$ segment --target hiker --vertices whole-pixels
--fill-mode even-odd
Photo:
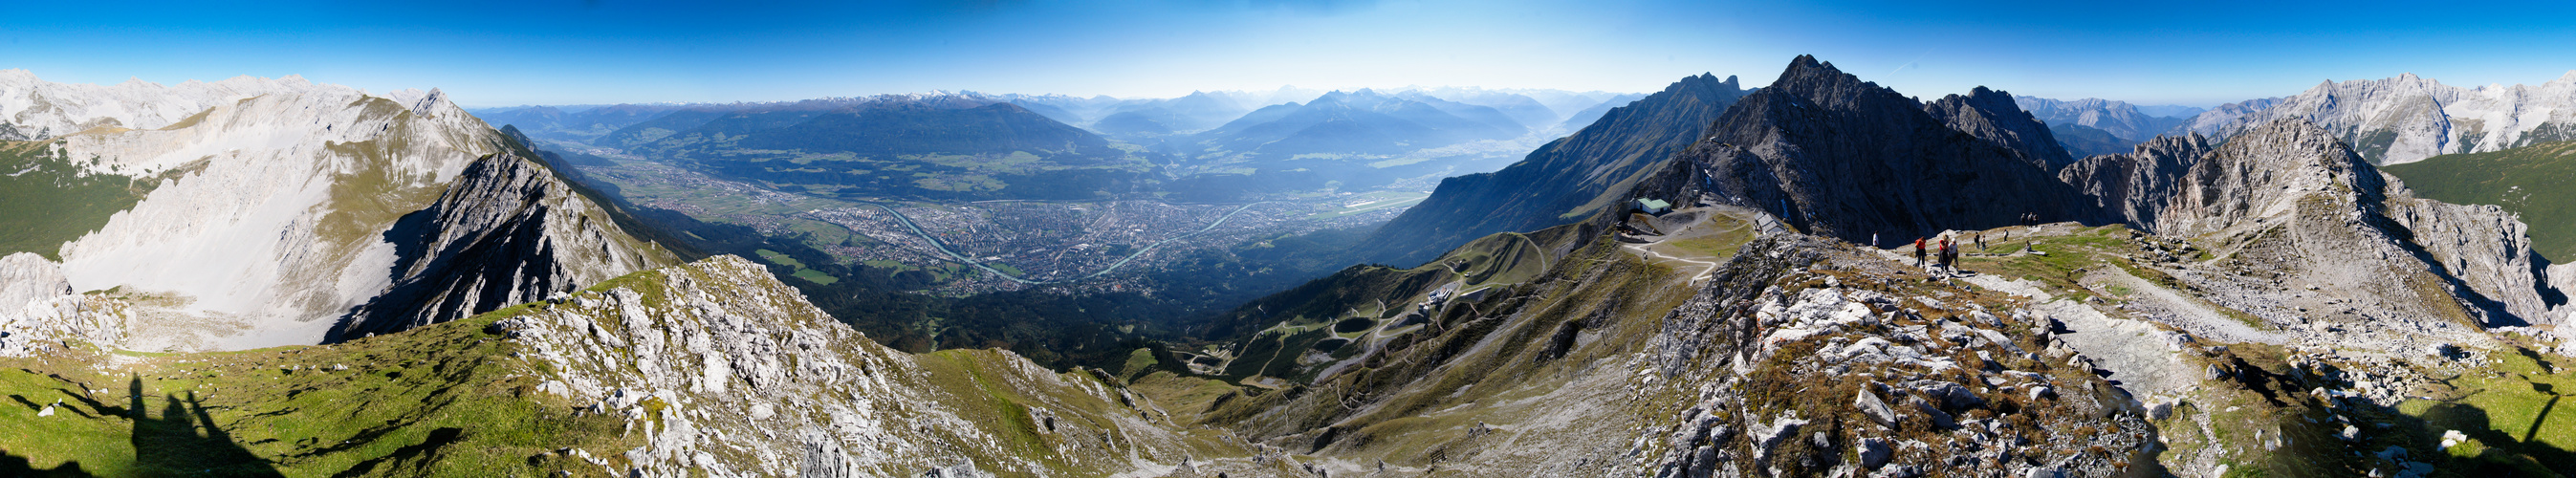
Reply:
[[[1936,262],[1945,270],[1950,269],[1951,263],[1952,245],[1949,237],[1945,236],[1938,241],[1939,250],[1936,255]]]
[[[1919,237],[1914,243],[1914,248],[1913,255],[1918,268],[1923,268],[1925,265],[1925,257],[1926,253],[1925,240]]]
[[[1959,253],[1955,243],[1946,239],[1943,242],[1943,267],[1953,273],[1957,272],[1956,265],[1959,258]]]
[[[1976,231],[1973,236],[1975,242],[1978,246],[1981,253],[1986,252],[1986,245],[1982,238],[1982,231]]]

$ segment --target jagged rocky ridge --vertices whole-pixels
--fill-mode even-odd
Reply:
[[[2365,159],[2380,165],[2408,163],[2443,154],[2485,152],[2554,141],[2576,140],[2576,70],[2540,85],[2491,85],[2469,88],[2450,86],[2409,73],[2393,78],[2339,82],[2326,81],[2300,94],[2274,100],[2257,100],[2224,106],[2200,115],[2174,130],[2172,134],[2195,133],[2225,140],[2282,119],[2301,119],[2318,125],[2350,144]]]
[[[1888,245],[1948,229],[1986,228],[2018,223],[2024,213],[2035,213],[2044,221],[2104,221],[2074,188],[2055,180],[2053,170],[2067,162],[2067,156],[2038,122],[2012,104],[2008,94],[1981,89],[1968,96],[1953,95],[1927,105],[1845,73],[1811,57],[1801,55],[1769,86],[1746,97],[1711,125],[1706,138],[1685,150],[1653,177],[1640,182],[1631,197],[1661,198],[1678,202],[1706,200],[1766,210],[1805,231],[1865,244],[1875,236]]]
[[[2301,120],[2280,120],[2209,150],[2198,138],[2166,138],[2141,146],[2135,154],[2094,157],[2062,174],[2065,180],[2097,195],[2101,205],[2141,231],[2225,243],[2258,243],[2286,238],[2292,243],[2240,248],[2254,253],[2277,254],[2285,247],[2297,251],[2293,275],[2330,287],[2356,287],[2346,293],[2358,298],[2410,297],[2426,294],[2420,287],[2433,283],[2459,297],[2481,325],[2505,326],[2558,322],[2565,295],[2549,283],[2547,263],[2531,250],[2526,227],[2512,214],[2494,206],[2461,206],[2414,198],[2330,132]],[[2436,310],[2392,310],[2367,315],[2443,316]],[[2363,277],[2402,279],[2352,281]]]
[[[2179,186],[2176,182],[2203,155],[2213,147],[2204,137],[2193,134],[2181,137],[2159,137],[2135,146],[2130,153],[2088,157],[2060,170],[2059,179],[2078,188],[2079,192],[2093,199],[2103,217],[2123,218],[2132,223],[2153,224],[2165,201],[2177,194]]]
[[[390,289],[359,308],[334,329],[327,340],[343,340],[361,335],[385,333],[456,319],[595,283],[620,275],[676,262],[670,253],[626,234],[605,211],[575,192],[573,186],[530,159],[504,152],[476,161],[459,174],[458,181],[429,208],[405,216],[385,236],[397,244],[396,280]]]

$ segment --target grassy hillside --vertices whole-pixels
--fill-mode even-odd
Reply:
[[[2484,153],[2443,155],[2416,162],[2382,167],[2383,171],[2400,178],[2421,197],[2458,204],[2484,204],[2497,205],[2521,215],[2522,221],[2529,225],[2535,249],[2555,262],[2576,259],[2576,142],[2557,142]]]
[[[1478,297],[1492,289],[1503,289],[1531,281],[1546,273],[1554,260],[1546,243],[1563,236],[1561,229],[1539,234],[1499,233],[1467,244],[1432,262],[1406,270],[1377,265],[1355,266],[1301,287],[1257,300],[1213,321],[1208,336],[1241,338],[1221,368],[1228,378],[1271,377],[1302,383],[1333,367],[1333,363],[1389,341],[1410,340],[1449,297]]]
[[[1245,454],[1213,429],[1182,430],[1140,417],[1154,406],[1111,391],[1119,383],[1085,372],[1057,374],[999,350],[950,350],[916,356],[888,350],[855,333],[833,335],[828,317],[800,301],[781,301],[794,293],[747,262],[713,260],[614,278],[560,303],[525,303],[475,317],[337,344],[204,353],[109,352],[79,341],[31,358],[0,359],[0,476],[585,476],[669,473],[630,449],[672,447],[668,433],[710,433],[722,442],[679,461],[696,471],[767,469],[749,449],[778,449],[805,436],[761,409],[789,415],[837,401],[857,408],[877,436],[913,446],[854,449],[863,476],[918,476],[923,469],[966,461],[1001,476],[1103,476],[1133,464],[1198,459],[1202,467]],[[713,330],[712,319],[777,336],[802,352],[781,354],[786,366],[837,372],[750,371],[711,364],[706,347],[743,343],[740,336],[693,335],[654,342],[670,330]],[[650,395],[622,406],[575,391],[582,382]],[[740,298],[719,308],[710,297]],[[96,301],[115,302],[114,293],[98,293]]]
[[[614,415],[577,415],[570,403],[529,392],[539,380],[493,359],[507,355],[509,345],[489,339],[482,327],[517,308],[479,317],[340,345],[194,354],[146,354],[120,351],[112,355],[0,360],[0,393],[12,397],[0,431],[0,475],[45,470],[115,476],[219,475],[228,476],[406,475],[507,476],[566,470],[598,471],[596,467],[573,467],[561,460],[532,460],[550,450],[579,445],[606,451],[633,447]],[[48,406],[52,416],[34,417]]]

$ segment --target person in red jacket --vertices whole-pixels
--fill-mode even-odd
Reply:
[[[1957,252],[1956,245],[1949,237],[1945,236],[1940,243],[1940,264],[1945,271],[1954,273],[1956,272],[1955,265],[1958,257]]]
[[[1926,245],[1924,239],[1918,238],[1914,243],[1914,248],[1913,255],[1918,268],[1923,268],[1925,265]]]

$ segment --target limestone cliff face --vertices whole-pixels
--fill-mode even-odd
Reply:
[[[379,94],[291,77],[273,80],[249,78],[165,86],[136,81],[112,86],[49,83],[12,69],[0,72],[0,121],[50,134],[71,159],[91,170],[159,181],[137,204],[106,219],[103,226],[60,246],[61,273],[74,291],[117,291],[98,300],[128,300],[134,311],[123,346],[145,351],[230,350],[321,342],[343,327],[343,319],[363,307],[372,331],[456,317],[661,263],[636,260],[653,247],[627,240],[559,186],[536,187],[544,168],[487,167],[468,178],[466,171],[493,155],[519,150],[510,140],[459,108],[438,91],[405,90]],[[391,312],[398,302],[419,310]]]
[[[2252,219],[2290,214],[2303,198],[2322,197],[2357,206],[2377,203],[2383,195],[2384,178],[2333,135],[2304,121],[2276,121],[2230,142],[2193,164],[2176,183],[2176,192],[2143,228],[2167,235],[2188,236],[2213,233],[2236,226],[2252,223]]]
[[[406,216],[384,235],[397,245],[399,257],[392,286],[342,321],[328,340],[343,340],[367,334],[388,333],[459,318],[513,304],[528,302],[628,273],[676,263],[671,253],[626,234],[602,211],[545,168],[512,152],[477,160],[458,175],[458,180],[430,207]]]
[[[2565,303],[2564,290],[2548,282],[2547,263],[2533,252],[2527,226],[2514,214],[2492,205],[2457,205],[2399,195],[2389,200],[2386,215],[2407,233],[2408,241],[2423,248],[2422,258],[2455,277],[2470,290],[2499,306],[2512,317],[2505,324],[2518,323],[2560,323],[2550,310]]]
[[[0,357],[31,357],[58,353],[75,341],[113,349],[123,342],[129,309],[120,302],[74,294],[59,265],[32,253],[22,253],[0,257]]]
[[[2096,156],[2083,159],[2059,171],[2059,178],[2093,199],[2103,215],[2143,223],[2152,223],[2163,204],[2177,193],[2179,185],[2175,181],[2213,147],[2204,137],[2195,134],[2183,137],[2160,137],[2136,146],[2131,153]]]
[[[2467,314],[2484,325],[2499,326],[2552,321],[2552,309],[2567,302],[2559,288],[2548,283],[2547,264],[2532,252],[2526,227],[2516,216],[2493,206],[2460,206],[2412,197],[2331,132],[2303,120],[2289,119],[2263,125],[2201,155],[2198,139],[2164,138],[2131,154],[2091,158],[2061,173],[2061,178],[2095,196],[2099,204],[2138,228],[2167,236],[2205,239],[2233,249],[2223,261],[2242,261],[2241,266],[2276,270],[2284,284],[2304,282],[2358,301],[2349,311],[2364,317],[2421,318]]]

